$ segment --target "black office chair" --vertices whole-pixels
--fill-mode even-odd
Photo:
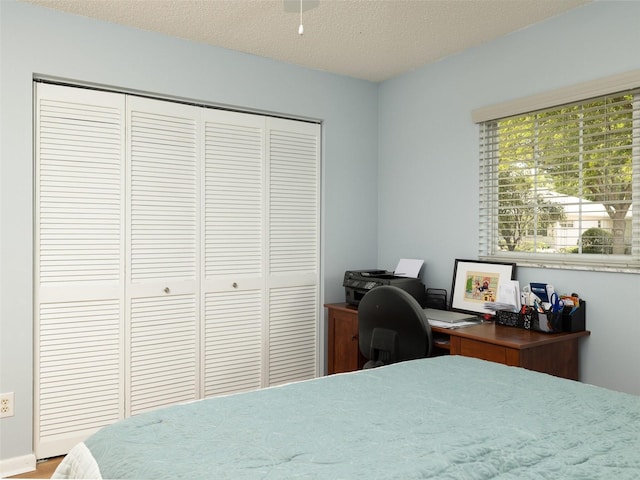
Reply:
[[[369,291],[361,300],[358,307],[359,337],[359,348],[364,357],[368,360],[363,368],[372,368],[383,365],[408,360],[427,357],[431,354],[432,346],[432,332],[423,309],[413,296],[398,287],[385,285],[377,287]]]

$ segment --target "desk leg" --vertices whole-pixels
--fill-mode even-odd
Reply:
[[[462,354],[461,350],[461,341],[460,337],[452,336],[450,338],[450,354],[453,355],[460,355]]]

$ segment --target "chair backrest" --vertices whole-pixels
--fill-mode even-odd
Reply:
[[[359,337],[359,347],[362,354],[368,361],[363,368],[369,368],[381,365],[414,359],[427,357],[431,354],[432,344],[432,332],[423,309],[413,296],[400,288],[385,285],[377,287],[369,291],[362,299],[358,307]]]

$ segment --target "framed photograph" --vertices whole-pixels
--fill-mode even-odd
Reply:
[[[495,312],[484,307],[485,302],[496,302],[497,294],[501,282],[515,279],[515,263],[489,262],[470,260],[456,259],[454,264],[453,279],[451,294],[451,310],[468,313],[495,315]]]

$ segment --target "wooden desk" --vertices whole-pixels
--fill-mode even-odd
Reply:
[[[434,340],[434,354],[453,354],[483,359],[512,366],[516,366],[575,380],[579,379],[579,339],[590,335],[589,331],[549,334],[495,324],[494,322],[486,322],[482,324],[456,329],[432,328]],[[358,342],[358,310],[343,303],[324,305],[328,310],[329,329],[328,346],[328,374],[357,370],[361,368],[365,361],[359,351]]]

